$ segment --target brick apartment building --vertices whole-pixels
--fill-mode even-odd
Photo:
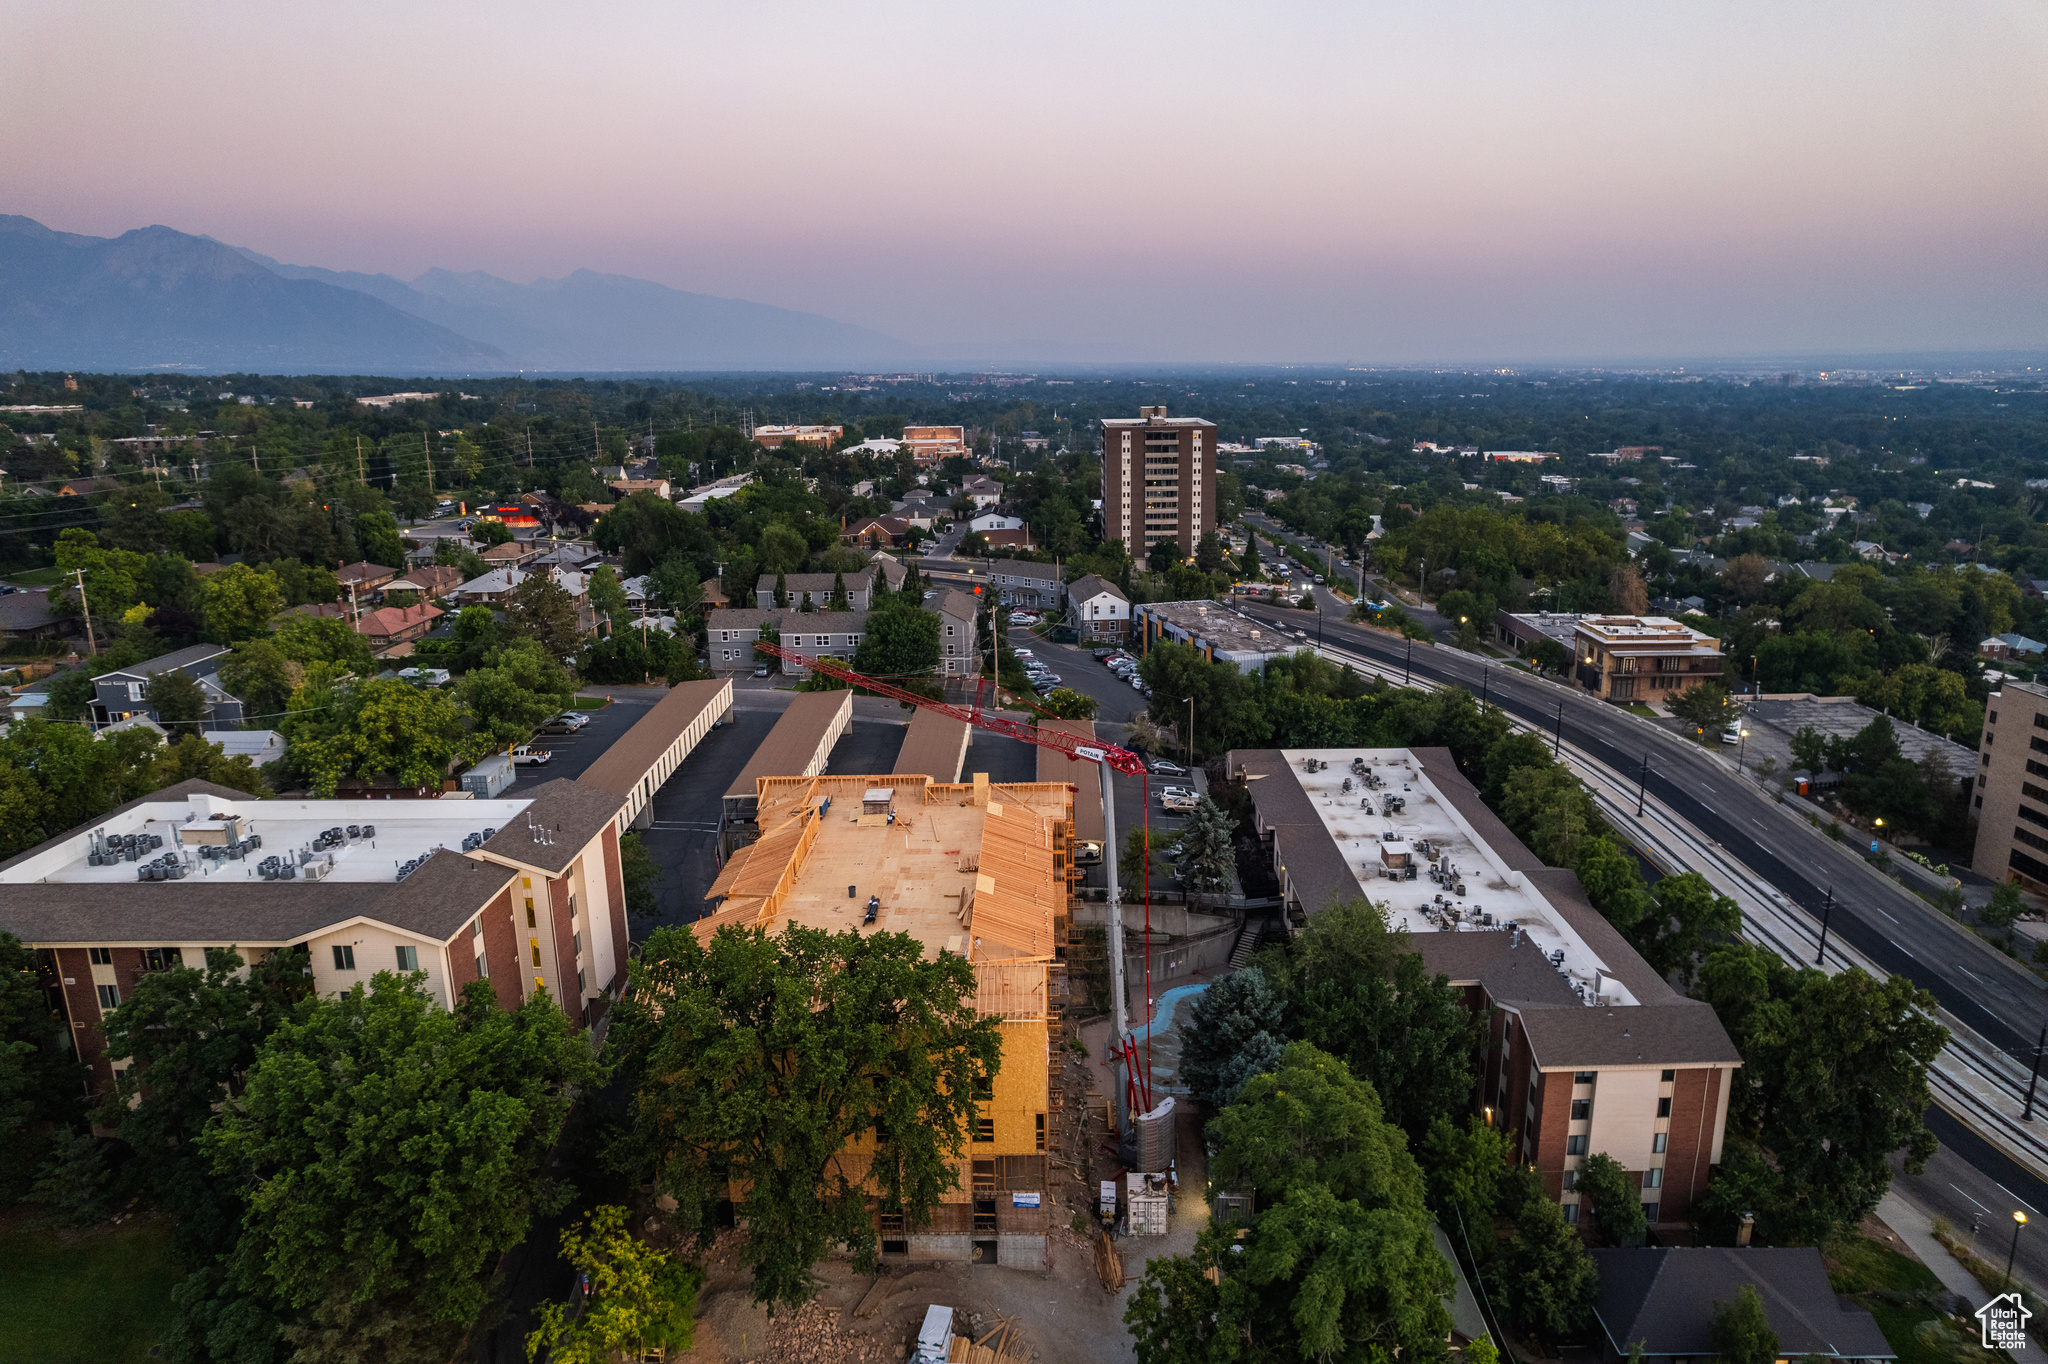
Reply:
[[[1407,931],[1430,972],[1446,976],[1487,1023],[1490,1041],[1472,1106],[1492,1125],[1507,1133],[1574,1225],[1578,1219],[1577,1174],[1587,1155],[1606,1153],[1621,1163],[1635,1181],[1651,1226],[1681,1227],[1721,1157],[1732,1076],[1742,1061],[1710,1006],[1673,991],[1590,904],[1573,871],[1544,866],[1486,806],[1444,749],[1234,751],[1227,757],[1231,775],[1246,779],[1292,925],[1298,927],[1337,900],[1360,895],[1385,905],[1394,926]]]

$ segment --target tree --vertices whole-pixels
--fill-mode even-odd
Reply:
[[[1734,900],[1717,892],[1699,872],[1688,872],[1661,878],[1648,887],[1653,907],[1641,917],[1629,940],[1660,976],[1678,975],[1688,990],[1694,977],[1698,957],[1707,950],[1715,938],[1736,934],[1742,923],[1741,910]]]
[[[109,1060],[121,1068],[117,1084],[96,1115],[97,1122],[116,1131],[135,1153],[141,1181],[174,1221],[181,1258],[196,1265],[224,1253],[233,1243],[242,1206],[235,1186],[216,1180],[198,1141],[218,1108],[238,1098],[263,1041],[309,992],[299,971],[306,961],[304,949],[281,951],[244,974],[242,957],[233,948],[206,952],[206,962],[145,974],[103,1024]]]
[[[873,1153],[867,1180],[886,1211],[901,1212],[911,1226],[926,1223],[944,1191],[955,1186],[978,1083],[994,1076],[1002,1061],[999,1025],[974,1009],[974,968],[951,952],[928,959],[916,937],[892,933],[824,932],[791,922],[777,938],[728,925],[704,945],[687,929],[658,929],[630,968],[634,987],[615,1008],[610,1031],[623,1063],[635,1074],[633,1145],[647,1177],[679,1203],[679,1224],[710,1233],[713,1208],[732,1191],[739,1193],[740,1259],[752,1270],[757,1303],[797,1306],[816,1292],[810,1269],[835,1243],[848,1248],[862,1273],[877,1262],[866,1187],[849,1178],[838,1159],[849,1142],[868,1138]]]
[[[1469,1115],[1463,1128],[1455,1127],[1447,1113],[1435,1116],[1421,1142],[1417,1144],[1418,1161],[1424,1171],[1428,1197],[1448,1232],[1459,1231],[1468,1238],[1491,1226],[1507,1172],[1515,1160],[1515,1147],[1506,1133],[1487,1124],[1478,1114]]]
[[[1222,1188],[1257,1190],[1262,1207],[1289,1198],[1305,1186],[1324,1185],[1341,1200],[1354,1200],[1367,1207],[1422,1206],[1424,1186],[1421,1170],[1409,1153],[1403,1132],[1384,1118],[1381,1099],[1374,1087],[1356,1077],[1340,1059],[1306,1042],[1288,1044],[1278,1066],[1251,1076],[1208,1128],[1216,1151],[1211,1164],[1212,1179]]]
[[[628,599],[610,565],[599,565],[591,574],[588,581],[588,594],[591,605],[615,626],[627,616],[629,608]]]
[[[1258,966],[1248,966],[1219,980],[1200,993],[1191,1006],[1190,1026],[1183,1035],[1180,1077],[1200,1099],[1217,1106],[1231,1104],[1249,1078],[1279,1066],[1285,1046],[1284,1004]]]
[[[1206,795],[1201,797],[1183,827],[1180,841],[1179,874],[1185,888],[1192,893],[1211,894],[1228,890],[1235,876],[1234,824],[1229,815]]]
[[[786,576],[784,572],[778,571],[775,576],[775,582],[773,592],[773,602],[776,607],[783,608],[788,605],[788,595],[786,585]]]
[[[285,603],[276,576],[267,569],[253,568],[245,563],[236,563],[210,575],[201,582],[201,599],[207,636],[216,642],[227,643],[252,637],[262,632]]]
[[[1135,827],[1126,831],[1118,863],[1119,884],[1126,889],[1143,886],[1148,876],[1148,853],[1155,853],[1170,846],[1174,840],[1174,835],[1164,830],[1152,831],[1149,836],[1143,827]]]
[[[1771,1364],[1778,1357],[1779,1337],[1771,1326],[1759,1293],[1754,1284],[1741,1284],[1733,1299],[1716,1304],[1710,1323],[1710,1336],[1721,1364]]]
[[[336,663],[360,677],[367,677],[376,671],[374,657],[365,638],[347,621],[340,618],[292,615],[280,622],[273,638],[276,648],[287,659],[303,665],[318,662]]]
[[[174,732],[196,732],[198,725],[206,716],[208,705],[205,691],[197,679],[179,669],[171,668],[151,675],[144,689],[144,701],[155,713],[159,723]]]
[[[513,531],[498,518],[478,519],[470,530],[470,538],[478,547],[489,548],[501,544],[508,543],[514,539]]]
[[[507,1012],[488,981],[471,981],[454,1011],[445,1010],[418,977],[382,972],[338,998],[310,1001],[268,1038],[239,1100],[222,1111],[199,1140],[218,1174],[232,1180],[248,1199],[240,1234],[225,1267],[233,1286],[280,1317],[297,1359],[445,1360],[489,1299],[489,1276],[498,1258],[524,1239],[535,1211],[553,1207],[560,1193],[546,1176],[546,1163],[575,1089],[596,1084],[604,1075],[576,1025],[543,990]]]
[[[462,706],[448,692],[417,688],[399,679],[371,679],[352,686],[345,695],[334,732],[297,745],[315,797],[330,799],[343,779],[385,777],[402,786],[438,786],[456,762],[473,759],[488,751],[489,742],[470,735]]]
[[[1816,775],[1824,771],[1827,749],[1827,736],[1811,725],[1800,727],[1791,738],[1790,746],[1794,759],[1801,768]]]
[[[648,852],[639,833],[631,831],[620,838],[622,880],[628,914],[644,921],[651,921],[658,914],[657,888],[661,873],[660,868]]]
[[[491,652],[482,667],[472,668],[457,684],[457,694],[474,718],[478,736],[500,746],[523,742],[543,723],[567,706],[575,694],[575,684],[560,664],[533,639],[518,639]]]
[[[1056,687],[1042,700],[1041,707],[1055,717],[1062,719],[1093,719],[1098,712],[1099,704],[1096,698],[1084,692],[1069,687]]]
[[[1246,537],[1246,545],[1239,561],[1240,577],[1246,581],[1258,581],[1262,576],[1259,555],[1256,546],[1256,537],[1248,533]]]
[[[1216,532],[1205,532],[1197,543],[1195,558],[1197,567],[1204,573],[1214,574],[1224,572],[1229,562]]]
[[[290,696],[302,679],[302,667],[285,656],[274,641],[257,639],[237,644],[231,657],[223,663],[217,675],[221,685],[244,702],[246,718],[267,720],[279,717],[288,709]]]
[[[2027,908],[2019,883],[2007,880],[1995,886],[1989,900],[1979,911],[1979,920],[1984,926],[1997,930],[2009,930]]]
[[[1740,708],[1733,701],[1726,687],[1717,682],[1703,682],[1688,688],[1667,703],[1667,710],[1673,715],[1693,725],[1700,731],[1714,735],[1740,715]]]
[[[637,1358],[644,1350],[687,1351],[693,1345],[695,1297],[704,1277],[700,1269],[640,1242],[628,1228],[628,1208],[603,1204],[562,1234],[562,1255],[589,1288],[583,1313],[570,1320],[567,1303],[543,1303],[537,1328],[527,1336],[525,1348],[529,1362],[545,1357],[553,1364],[609,1364],[618,1357]]]
[[[574,600],[566,589],[545,573],[531,573],[513,589],[506,612],[506,624],[512,631],[535,641],[552,659],[561,660],[573,657],[582,644],[583,632]]]
[[[1590,1201],[1600,1233],[1610,1246],[1631,1247],[1640,1244],[1646,1230],[1646,1218],[1638,1192],[1627,1171],[1611,1155],[1597,1153],[1585,1158],[1577,1175],[1577,1186],[1583,1202]]]
[[[1757,1142],[1771,1153],[1778,1196],[1771,1205],[1757,1208],[1760,1235],[1779,1244],[1816,1243],[1867,1216],[1890,1185],[1890,1154],[1904,1150],[1906,1171],[1918,1174],[1937,1147],[1921,1122],[1930,1100],[1926,1073],[1949,1035],[1934,1019],[1935,1001],[1901,975],[1879,982],[1855,967],[1831,977],[1812,969],[1793,969],[1765,948],[1731,941],[1715,948],[1701,969],[1698,994],[1713,1006],[1745,1062],[1732,1081],[1729,1138]]]
[[[1572,664],[1572,654],[1562,643],[1546,638],[1536,642],[1528,651],[1529,659],[1538,672],[1545,672],[1562,677]]]
[[[1547,1345],[1579,1332],[1588,1321],[1598,1292],[1598,1273],[1580,1240],[1563,1219],[1558,1204],[1547,1197],[1526,1197],[1516,1217],[1514,1243],[1504,1251],[1497,1279],[1508,1314],[1521,1329]]]
[[[935,672],[940,662],[940,622],[938,616],[910,603],[894,603],[870,612],[860,644],[856,648],[852,664],[855,671],[881,679],[928,677]]]
[[[1162,540],[1154,541],[1148,548],[1146,556],[1146,563],[1149,570],[1155,573],[1164,574],[1179,561],[1178,546],[1171,540]]]
[[[53,1136],[79,1117],[79,1097],[85,1075],[71,1051],[59,1047],[67,1040],[65,1024],[51,1009],[38,976],[35,953],[11,934],[0,931],[0,1196],[19,1198]]]

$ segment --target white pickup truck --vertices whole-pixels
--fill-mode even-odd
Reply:
[[[552,760],[552,751],[528,745],[521,745],[511,749],[511,758],[514,765],[544,765]]]

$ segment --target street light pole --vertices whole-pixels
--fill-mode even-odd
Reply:
[[[1823,964],[1823,960],[1831,915],[1833,894],[1831,884],[1828,889],[1824,905],[1821,931],[1815,965],[1819,966]]]
[[[1411,635],[1407,638],[1406,653],[1404,660],[1404,687],[1409,685],[1412,660],[1413,639]]]
[[[2035,1095],[2041,1066],[2041,1061],[2044,1048],[2048,1048],[2048,1023],[2044,1023],[2035,1049],[2023,1114],[2022,1121],[2031,1121]]]
[[[1745,727],[1739,730],[1738,761],[1737,774],[1741,774],[1743,769],[1744,757],[1746,753],[1746,739],[1749,732]]]
[[[1561,750],[1561,728],[1563,704],[1561,697],[1558,704],[1553,753],[1554,758],[1558,756]]]
[[[2016,1257],[2017,1242],[2020,1231],[2027,1223],[2025,1212],[2016,1210],[2013,1214],[2014,1224],[2014,1232],[2005,1273],[2005,1280],[2008,1287],[2012,1286],[2012,1274],[2013,1264]]]
[[[1643,817],[1650,752],[1646,750],[1643,760],[1639,785],[1639,794],[1637,813],[1638,818]]]

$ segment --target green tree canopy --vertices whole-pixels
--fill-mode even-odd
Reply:
[[[285,604],[277,576],[267,569],[254,568],[245,563],[237,563],[211,574],[201,582],[201,599],[207,635],[217,642],[226,643],[254,637],[267,629],[270,621]]]
[[[1249,1078],[1279,1066],[1287,1042],[1283,1024],[1284,1004],[1258,966],[1248,966],[1209,985],[1192,1001],[1189,1027],[1183,1032],[1180,1077],[1200,1099],[1218,1106],[1232,1103]]]
[[[1721,1364],[1772,1364],[1778,1357],[1779,1338],[1771,1326],[1760,1295],[1754,1285],[1745,1282],[1738,1289],[1733,1299],[1716,1304],[1710,1323],[1710,1336]]]
[[[455,763],[477,758],[489,751],[489,740],[471,735],[462,705],[446,691],[417,688],[399,679],[372,679],[355,684],[344,694],[333,730],[322,737],[308,738],[297,746],[315,796],[329,799],[344,778],[385,778],[403,786],[438,786]]]
[[[152,674],[144,690],[144,700],[156,714],[159,723],[172,732],[195,732],[205,716],[208,704],[205,691],[197,679],[181,670],[173,668]]]
[[[506,1012],[487,981],[471,982],[454,1012],[445,1010],[418,979],[380,971],[368,985],[307,1005],[268,1037],[238,1099],[223,1110],[199,1140],[220,1174],[248,1200],[240,1235],[226,1265],[233,1284],[284,1322],[284,1336],[305,1358],[340,1359],[344,1349],[389,1360],[447,1359],[489,1299],[489,1277],[498,1257],[524,1240],[534,1213],[555,1203],[545,1164],[575,1090],[601,1080],[602,1072],[573,1021],[542,991]]]
[[[567,1303],[543,1303],[538,1326],[525,1340],[528,1361],[546,1358],[550,1364],[610,1364],[618,1358],[637,1358],[644,1350],[687,1351],[693,1343],[695,1297],[704,1277],[700,1269],[640,1242],[628,1227],[629,1209],[603,1204],[561,1234],[562,1257],[588,1286],[587,1306],[572,1320]]]
[[[481,666],[469,670],[457,684],[457,694],[474,718],[477,736],[500,746],[524,742],[539,726],[567,706],[575,694],[576,684],[557,660],[546,653],[536,640],[519,638],[494,650]]]
[[[633,989],[614,1010],[610,1037],[635,1077],[633,1146],[648,1176],[679,1202],[678,1221],[710,1231],[712,1210],[730,1188],[742,1191],[737,1211],[743,1231],[738,1255],[753,1273],[755,1301],[795,1306],[815,1294],[810,1268],[835,1244],[849,1248],[863,1271],[877,1259],[866,1194],[837,1163],[848,1142],[868,1137],[874,1145],[870,1177],[884,1206],[921,1225],[956,1179],[979,1079],[994,1076],[1002,1060],[998,1024],[974,1009],[974,972],[966,960],[946,952],[927,960],[917,938],[891,933],[826,932],[791,923],[776,937],[728,926],[703,946],[688,929],[657,929],[632,967]]]
[[[35,953],[11,934],[0,932],[0,1195],[20,1198],[55,1134],[77,1119],[85,1074],[72,1051],[60,1047],[68,1029],[50,1008],[37,971]]]
[[[554,660],[573,658],[583,643],[583,631],[574,599],[566,589],[546,574],[535,572],[525,577],[510,594],[504,623],[510,631],[534,641]]]
[[[1641,1243],[1647,1224],[1639,1193],[1627,1170],[1609,1154],[1596,1153],[1585,1158],[1577,1174],[1577,1186],[1584,1202],[1590,1204],[1600,1234],[1610,1246],[1631,1247]]]
[[[865,631],[853,659],[853,669],[867,676],[886,679],[927,677],[934,673],[940,664],[940,622],[938,616],[908,603],[894,603],[870,612]]]

